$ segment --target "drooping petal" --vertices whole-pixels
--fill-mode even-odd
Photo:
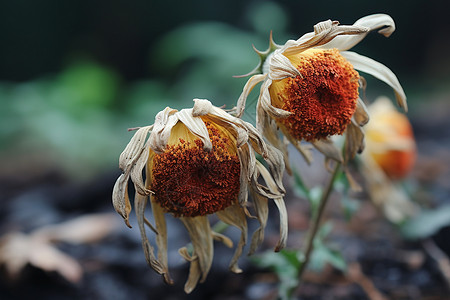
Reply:
[[[327,49],[336,48],[342,51],[350,49],[356,45],[366,37],[369,32],[382,28],[378,32],[388,38],[395,30],[395,23],[393,19],[388,15],[384,14],[374,14],[372,15],[366,16],[356,21],[353,25],[356,26],[362,26],[368,28],[368,31],[357,35],[338,36],[334,39],[321,47]]]
[[[292,77],[301,76],[300,72],[297,69],[291,62],[288,58],[278,51],[275,51],[272,55],[269,62],[269,70],[268,75],[271,80],[280,80],[284,79],[288,77]]]
[[[139,157],[135,162],[134,166],[131,167],[130,177],[133,181],[136,192],[143,195],[148,195],[152,192],[150,190],[146,188],[143,181],[142,174],[143,169],[146,165],[150,150],[150,148],[147,143],[144,149]]]
[[[122,173],[117,180],[114,186],[112,196],[112,201],[114,209],[122,216],[127,226],[131,228],[129,221],[129,215],[131,211],[131,206],[128,194],[128,181],[129,177]]]
[[[154,249],[151,245],[147,237],[145,227],[144,214],[146,205],[148,198],[148,196],[141,195],[136,192],[135,199],[135,208],[137,219],[138,225],[140,230],[142,245],[147,263],[159,274],[163,275],[165,271],[164,268],[155,256],[154,253]]]
[[[212,231],[213,239],[222,243],[229,248],[231,248],[233,247],[233,243],[231,239],[224,235],[220,233]]]
[[[277,118],[284,118],[288,117],[291,113],[282,109],[277,108],[272,105],[270,95],[269,88],[272,83],[272,80],[268,79],[263,83],[261,87],[259,99],[259,103],[260,103],[262,109],[271,116]]]
[[[323,139],[321,140],[317,140],[310,143],[319,151],[329,158],[339,162],[343,162],[343,158],[341,152],[334,144],[331,140],[327,139]]]
[[[166,107],[163,111],[159,112],[155,117],[155,124],[154,122],[152,133],[149,138],[149,142],[150,148],[154,151],[158,153],[162,153],[167,145],[167,130],[165,134],[162,132],[168,127],[171,129],[176,123],[177,119],[172,117],[177,110]],[[169,129],[168,134],[171,134]],[[169,122],[171,125],[167,126]]]
[[[168,249],[167,244],[167,230],[164,211],[160,205],[153,198],[153,196],[150,196],[152,211],[155,222],[155,225],[157,233],[156,237],[156,241],[158,248],[158,259],[163,269],[164,273],[164,278],[165,282],[169,284],[173,284],[173,281],[169,273],[168,264],[168,258],[167,253]]]
[[[195,135],[202,140],[204,149],[208,151],[212,150],[212,144],[209,135],[208,130],[204,122],[201,118],[197,117],[193,117],[192,113],[192,109],[183,109],[177,113],[177,116],[182,123]]]
[[[149,143],[147,140],[148,133],[152,130],[153,126],[146,126],[138,129],[124,150],[121,154],[119,158],[119,167],[124,171],[124,177],[121,182],[121,187],[123,192],[130,176],[135,186],[137,192],[143,195],[148,195],[151,191],[145,188],[142,176],[142,171],[144,167],[148,157],[149,149]],[[126,179],[126,183],[124,183],[123,179]]]
[[[238,202],[242,205],[247,202],[248,194],[248,184],[250,180],[251,176],[253,172],[250,161],[251,157],[249,153],[249,149],[248,145],[244,145],[236,150],[239,158],[240,166],[240,188],[238,196]]]
[[[279,211],[280,217],[280,238],[275,248],[275,252],[277,252],[284,248],[286,245],[288,233],[288,227],[287,212],[285,204],[282,197],[281,196],[273,198],[273,199]],[[267,185],[269,189],[276,193],[278,187],[271,175],[267,170],[261,163],[257,162],[256,165],[259,171]]]
[[[229,266],[230,270],[235,273],[241,273],[242,271],[238,266],[238,260],[242,253],[247,240],[247,225],[246,216],[243,208],[239,204],[235,204],[223,210],[216,213],[219,219],[223,222],[229,225],[237,227],[241,232],[241,237]]]
[[[258,74],[249,78],[249,79],[245,85],[241,94],[239,98],[238,99],[235,110],[236,112],[236,117],[240,118],[244,112],[246,101],[250,93],[256,85],[265,80],[267,76],[268,75],[262,74]]]
[[[296,140],[289,134],[284,135],[299,152],[303,157],[308,164],[311,164],[313,160],[313,155],[310,147],[301,145],[301,141]]]
[[[201,274],[200,278],[200,282],[204,282],[211,267],[213,258],[213,241],[212,234],[209,222],[207,216],[199,216],[195,217],[179,217],[188,231],[189,235],[191,239],[194,250],[193,255],[198,257],[198,261]]]
[[[395,93],[398,105],[406,111],[408,110],[405,93],[396,76],[389,68],[382,64],[374,60],[369,58],[350,51],[341,52],[342,56],[346,58],[357,70],[367,73],[375,77],[384,82],[393,88]]]
[[[142,152],[146,149],[146,142],[148,133],[153,130],[153,125],[139,128],[129,142],[122,153],[120,154],[119,159],[119,167],[125,172],[131,168],[140,157]]]
[[[249,255],[252,255],[261,244],[264,239],[264,231],[267,223],[268,215],[268,199],[256,192],[254,188],[250,189],[254,205],[256,216],[260,225],[258,229],[253,233],[252,237],[249,251]]]
[[[280,138],[280,136],[277,125],[274,120],[269,117],[264,111],[258,103],[257,108],[257,112],[256,125],[259,132],[263,132],[266,139],[271,144],[276,148],[280,150],[283,156],[286,171],[290,174],[291,172],[288,155],[287,142]]]
[[[345,161],[347,162],[354,158],[357,153],[361,153],[363,150],[365,145],[364,142],[364,133],[361,127],[357,124],[356,124],[352,121],[347,127],[346,132],[345,155]]]
[[[356,109],[356,110],[353,116],[354,120],[359,126],[363,126],[367,124],[369,120],[369,116],[368,111],[366,106],[361,98],[358,98]]]
[[[202,275],[202,271],[200,266],[200,262],[198,256],[194,254],[192,257],[186,247],[182,247],[184,248],[179,249],[179,254],[186,260],[190,262],[189,275],[184,287],[184,290],[186,294],[190,294],[194,289],[196,286]]]

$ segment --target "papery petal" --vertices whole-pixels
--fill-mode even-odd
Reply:
[[[321,47],[327,49],[336,48],[340,50],[348,50],[356,45],[366,37],[369,32],[382,28],[378,32],[388,38],[395,30],[395,24],[393,20],[389,15],[383,14],[374,14],[372,15],[366,16],[356,21],[353,25],[356,26],[361,26],[365,27],[369,29],[368,31],[357,35],[353,35],[339,36],[334,39]]]
[[[264,231],[267,223],[268,215],[268,199],[255,191],[256,190],[252,188],[250,189],[254,205],[256,216],[260,225],[258,229],[253,233],[252,237],[249,251],[249,255],[252,255],[261,244],[264,239]]]
[[[306,34],[296,41],[289,41],[280,50],[284,55],[288,57],[302,52],[308,49],[320,46],[326,44],[338,36],[343,35],[360,35],[368,32],[368,28],[366,27],[355,25],[348,26],[344,25],[339,25],[339,22],[335,21],[328,20],[319,23],[314,26],[314,34],[312,33]]]
[[[170,130],[176,123],[178,119],[173,117],[173,114],[177,112],[177,110],[166,107],[163,111],[159,112],[155,117],[155,121],[154,123],[152,132],[149,138],[149,142],[150,148],[154,151],[161,154],[164,150],[167,144],[168,135],[170,135]],[[170,129],[167,131],[167,127]],[[166,130],[164,134],[164,130]]]
[[[368,123],[369,119],[369,114],[366,106],[364,103],[361,98],[358,98],[356,109],[356,110],[352,118],[353,118],[357,125],[358,124],[359,126],[363,126]]]
[[[301,73],[297,69],[290,61],[290,60],[279,51],[275,51],[270,58],[269,65],[269,70],[268,75],[271,80],[281,80],[286,78],[291,77],[301,76]]]
[[[210,113],[212,110],[213,105],[212,104],[209,100],[205,99],[193,99],[194,103],[194,105],[192,111],[192,115],[193,117],[197,117],[205,115]]]
[[[248,145],[244,145],[236,150],[239,158],[240,164],[240,189],[238,195],[238,203],[243,204],[247,201],[248,195],[248,184],[250,180],[251,176],[253,172],[250,161],[251,157],[249,153],[249,149]]]
[[[288,227],[287,212],[285,204],[282,196],[273,198],[273,199],[279,211],[280,217],[280,238],[275,248],[275,252],[278,252],[286,246],[288,231]],[[268,187],[271,190],[275,193],[277,191],[278,187],[271,175],[267,170],[261,163],[257,162],[256,166],[262,176]]]
[[[259,101],[258,101],[260,104],[262,109],[271,116],[277,118],[285,118],[292,114],[291,113],[282,109],[277,108],[273,106],[272,107],[270,95],[269,88],[272,83],[272,80],[266,80],[261,87],[260,95],[259,97]]]
[[[130,169],[141,156],[142,152],[146,149],[146,142],[148,133],[153,129],[153,125],[139,128],[135,133],[119,157],[119,167],[125,172]]]
[[[152,192],[148,189],[147,189],[144,183],[142,176],[142,172],[147,162],[149,154],[150,149],[149,146],[146,146],[139,157],[135,162],[134,166],[131,168],[130,177],[133,181],[136,192],[143,195],[148,195]]]
[[[327,139],[323,139],[321,140],[317,140],[310,143],[319,151],[329,158],[339,162],[343,162],[343,158],[341,152],[334,144],[331,140]]]
[[[145,229],[145,225],[144,216],[146,204],[148,200],[148,196],[141,195],[136,192],[135,199],[135,208],[137,219],[138,225],[140,230],[141,238],[142,245],[147,263],[158,273],[163,275],[165,271],[164,268],[154,255],[154,249],[151,245],[147,237]]]
[[[364,140],[364,133],[361,127],[357,124],[356,124],[352,121],[347,127],[346,132],[345,155],[345,161],[347,162],[352,159],[354,158],[357,153],[361,153],[363,150],[365,145]]]
[[[192,109],[183,109],[176,114],[178,118],[193,134],[202,140],[204,149],[208,151],[212,150],[212,144],[209,135],[208,130],[204,122],[201,118],[197,117],[193,117],[192,113]]]
[[[247,240],[247,225],[246,216],[243,208],[239,204],[235,204],[224,209],[226,210],[218,211],[216,214],[221,221],[229,225],[235,226],[240,229],[241,233],[241,237],[229,266],[230,270],[235,273],[241,273],[242,271],[238,266],[237,262],[242,253]]]
[[[184,290],[186,294],[190,294],[195,288],[202,274],[202,271],[200,265],[199,259],[197,255],[190,255],[186,247],[182,247],[184,248],[179,249],[179,254],[185,259],[190,262],[189,275],[184,287]]]
[[[128,194],[128,181],[129,177],[122,173],[117,180],[114,186],[112,196],[112,201],[114,209],[122,216],[127,226],[131,228],[129,221],[129,215],[131,211],[131,206]]]
[[[391,86],[394,90],[396,97],[398,105],[406,111],[408,110],[406,99],[406,96],[396,76],[389,68],[378,62],[374,60],[369,58],[350,51],[344,51],[340,53],[353,65],[355,69],[369,74],[375,77]]]
[[[229,248],[231,248],[233,247],[233,243],[231,239],[224,235],[217,232],[212,231],[213,239],[222,243]]]
[[[289,134],[285,135],[290,142],[299,152],[303,157],[308,164],[311,164],[313,160],[313,155],[311,151],[311,147],[306,146],[302,146],[300,141],[296,140]]]
[[[258,74],[249,78],[249,79],[245,85],[241,94],[239,98],[238,99],[237,104],[235,109],[236,113],[236,117],[240,118],[244,112],[246,101],[250,93],[256,85],[265,80],[267,76],[268,75],[262,74]]]
[[[193,257],[196,256],[198,257],[198,261],[201,274],[200,278],[200,282],[203,282],[206,278],[209,271],[211,267],[213,258],[213,244],[212,233],[209,222],[207,216],[199,216],[195,217],[179,217],[188,231],[192,244],[194,248]]]
[[[167,253],[168,249],[167,242],[167,230],[164,211],[160,205],[156,202],[153,196],[150,196],[150,200],[153,216],[155,221],[155,225],[157,233],[156,237],[156,241],[158,248],[158,259],[163,269],[163,273],[165,282],[169,284],[173,284],[173,280],[170,276],[168,266],[168,258]]]

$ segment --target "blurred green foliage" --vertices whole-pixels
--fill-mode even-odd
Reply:
[[[13,165],[17,162],[29,162],[32,169],[34,162],[41,167],[58,170],[70,176],[88,178],[107,170],[117,169],[118,156],[133,134],[126,129],[153,124],[156,113],[168,106],[179,109],[192,107],[192,98],[206,98],[218,106],[233,107],[247,79],[232,77],[250,71],[259,62],[250,44],[268,45],[269,28],[284,30],[286,16],[281,6],[268,2],[252,6],[247,17],[255,31],[247,32],[225,23],[208,21],[192,22],[169,31],[152,43],[152,47],[148,51],[152,72],[159,74],[158,78],[142,78],[138,80],[128,81],[114,69],[87,56],[69,53],[70,61],[60,72],[46,75],[24,82],[0,82],[0,155],[6,164]],[[254,122],[254,113],[246,113],[247,120]]]

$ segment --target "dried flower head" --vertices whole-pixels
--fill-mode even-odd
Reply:
[[[403,114],[397,111],[388,98],[384,97],[379,97],[367,108],[371,116],[371,120],[365,128],[366,138],[366,149],[360,157],[360,164],[361,172],[367,185],[367,190],[370,197],[376,206],[380,208],[388,219],[395,223],[399,223],[412,216],[418,212],[419,208],[411,201],[406,193],[397,181],[406,177],[411,170],[415,161],[416,151],[416,146],[411,125],[407,117]]]
[[[165,216],[168,212],[183,222],[190,236],[194,248],[191,254],[186,247],[179,250],[180,254],[190,262],[190,274],[185,286],[186,293],[192,292],[198,281],[204,282],[212,264],[213,252],[213,239],[219,240],[231,247],[232,243],[228,238],[212,230],[207,216],[214,213],[220,220],[241,230],[241,238],[230,264],[230,269],[234,272],[241,272],[237,264],[247,240],[247,224],[246,217],[250,216],[248,194],[251,191],[255,216],[261,227],[254,233],[250,248],[251,254],[263,240],[268,213],[268,199],[273,199],[280,212],[280,239],[275,251],[280,250],[286,244],[287,232],[286,208],[283,201],[284,189],[282,183],[284,164],[282,155],[278,150],[267,144],[252,125],[232,116],[221,109],[212,105],[208,100],[194,99],[194,108],[179,111],[168,108],[157,114],[154,125],[140,128],[120,156],[119,164],[123,172],[115,184],[113,194],[113,206],[130,227],[128,220],[131,209],[127,186],[130,178],[135,185],[135,208],[145,254],[147,261],[156,271],[164,276],[166,282],[172,283],[168,270],[167,251],[167,234]],[[156,257],[146,235],[145,224],[157,233],[158,258]],[[148,199],[150,199],[155,226],[143,215]],[[255,157],[255,152],[261,155],[271,172],[266,169]],[[260,175],[267,185],[261,184],[258,180]],[[142,173],[145,166],[145,184]]]
[[[339,161],[343,160],[340,153],[329,140],[330,136],[346,133],[346,161],[364,148],[364,134],[361,128],[369,120],[364,103],[359,96],[359,89],[364,81],[357,70],[370,74],[385,82],[394,89],[398,104],[406,110],[407,108],[405,94],[395,75],[385,66],[371,59],[347,50],[359,43],[370,31],[380,29],[379,32],[388,38],[396,28],[391,16],[383,14],[365,16],[349,26],[340,25],[337,21],[323,21],[314,26],[314,32],[308,33],[296,40],[290,40],[281,46],[275,44],[271,36],[269,48],[264,52],[256,50],[262,60],[256,69],[246,75],[253,75],[247,82],[239,99],[236,109],[237,116],[241,115],[244,109],[246,99],[251,91],[257,84],[262,82],[257,108],[257,128],[264,132],[269,141],[284,152],[286,162],[287,152],[285,144],[278,138],[277,127],[281,130],[285,137],[309,160],[309,153],[299,142],[303,140],[310,142],[328,157]]]

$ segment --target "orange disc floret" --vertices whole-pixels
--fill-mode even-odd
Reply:
[[[347,60],[335,49],[325,50],[311,49],[289,58],[298,69],[302,76],[284,79],[284,87],[277,94],[272,96],[279,97],[272,104],[292,113],[289,117],[278,120],[291,136],[299,140],[311,141],[326,138],[332,135],[343,134],[355,111],[358,97],[358,86],[359,74]]]
[[[179,139],[179,143],[167,147],[164,153],[155,155],[153,163],[151,189],[155,194],[155,199],[163,208],[177,216],[191,217],[208,215],[224,209],[237,201],[240,185],[240,164],[238,156],[230,153],[227,143],[229,139],[225,137],[214,127],[206,123],[213,147],[211,151],[204,150],[202,141],[198,138],[192,143]]]

